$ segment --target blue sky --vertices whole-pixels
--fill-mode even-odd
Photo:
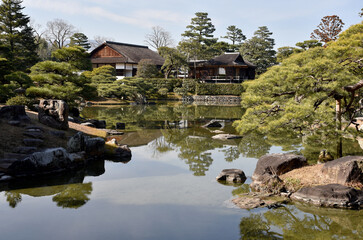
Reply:
[[[311,33],[319,23],[322,17],[329,15],[338,15],[345,24],[344,29],[363,20],[358,14],[363,6],[362,0],[237,0],[217,1],[211,0],[207,1],[201,0],[113,0],[23,0],[23,6],[25,6],[24,13],[31,17],[35,22],[45,27],[47,21],[60,18],[75,26],[79,31],[85,33],[91,40],[96,35],[108,37],[120,42],[145,45],[145,35],[151,32],[151,28],[158,25],[169,31],[177,44],[181,39],[181,35],[185,30],[195,12],[207,12],[216,28],[213,36],[218,37],[225,36],[228,25],[237,25],[249,39],[259,26],[267,26],[276,42],[275,48],[283,46],[294,46],[296,42],[309,39]]]

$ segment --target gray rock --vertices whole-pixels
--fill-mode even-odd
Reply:
[[[118,122],[117,124],[116,122],[116,129],[119,129],[124,130],[125,128],[125,123]]]
[[[292,194],[290,198],[294,200],[302,201],[308,203],[319,206],[329,207],[352,208],[361,208],[363,205],[363,190],[356,190],[356,189],[338,184],[329,184],[313,187],[305,187],[296,192]]]
[[[242,138],[242,136],[229,134],[219,134],[211,137],[214,139],[221,140],[226,140],[237,139]]]
[[[92,124],[97,128],[101,129],[106,128],[106,121],[104,120],[88,119],[90,120],[85,121]]]
[[[41,123],[51,127],[54,128],[62,130],[66,130],[69,128],[68,121],[68,107],[67,103],[62,100],[40,100],[39,107],[38,119]]]
[[[256,168],[252,176],[253,183],[251,184],[251,188],[258,191],[267,191],[274,192],[278,191],[283,190],[282,180],[278,178],[278,176],[297,168],[299,168],[308,165],[306,158],[300,155],[290,154],[269,154],[261,157],[256,164]],[[273,189],[269,188],[273,187]]]
[[[104,148],[105,143],[104,139],[99,137],[95,138],[91,138],[87,136],[86,136],[81,132],[79,132],[70,138],[67,144],[67,148],[70,153],[75,153],[85,151],[86,155],[95,157],[97,156],[101,156],[103,155],[105,151],[105,146]]]
[[[219,121],[213,120],[211,120],[211,121],[201,127],[209,128],[213,128],[214,127],[218,128],[222,127],[222,125]]]
[[[104,139],[99,137],[95,138],[90,138],[86,137],[85,140],[85,147],[84,151],[86,152],[86,155],[97,156],[101,156],[104,154],[105,150],[105,141]]]
[[[25,108],[24,106],[19,105],[15,105],[13,106],[5,106],[0,108],[0,119],[4,119],[8,121],[8,122],[17,123],[18,121],[22,123],[29,123],[31,122],[30,118],[26,115]]]
[[[28,130],[34,130],[44,132],[44,129],[41,127],[33,125],[29,125],[31,126],[26,126],[25,129]]]
[[[23,132],[23,135],[29,137],[31,137],[37,139],[44,139],[44,136],[42,132],[38,131],[32,131],[26,130],[28,131]]]
[[[246,181],[246,177],[243,171],[239,169],[224,169],[216,178],[217,181],[224,181],[238,183],[243,183]]]
[[[82,132],[78,132],[68,140],[67,145],[67,150],[71,153],[75,153],[79,152],[84,151],[85,147],[85,139],[84,141],[85,136]]]
[[[354,184],[358,183],[363,184],[363,156],[347,156],[325,163],[323,166],[321,171],[325,178],[330,179],[339,184],[347,185],[348,184]]]
[[[8,121],[8,124],[14,126],[21,126],[22,125],[21,121],[16,120],[15,120]]]
[[[279,197],[275,195],[263,193],[258,193],[253,192],[245,194],[237,198],[232,200],[232,202],[242,209],[250,209],[264,207],[278,207],[289,202],[290,201],[288,198],[281,196]]]
[[[23,141],[24,145],[32,147],[40,147],[42,145],[44,141],[40,139],[23,139]]]
[[[51,148],[53,149],[48,149],[43,152],[37,152],[22,160],[16,161],[10,165],[7,171],[8,174],[14,176],[29,176],[64,171],[68,169],[71,169],[75,167],[75,161],[71,158],[69,154],[65,149],[61,148]]]

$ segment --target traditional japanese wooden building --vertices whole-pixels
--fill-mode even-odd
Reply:
[[[93,68],[95,68],[106,65],[110,65],[116,68],[116,74],[118,78],[135,76],[137,71],[137,66],[141,59],[150,59],[156,66],[160,68],[163,64],[164,60],[158,53],[151,50],[146,46],[137,45],[115,42],[110,41],[106,41],[91,52],[91,60]]]
[[[240,53],[226,53],[216,57],[208,61],[198,61],[189,63],[190,70],[189,77],[194,78],[200,79],[205,82],[226,83],[239,83],[247,79],[254,79],[256,66],[249,62],[243,59]]]

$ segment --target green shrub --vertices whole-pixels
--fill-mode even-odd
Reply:
[[[187,95],[188,93],[195,94],[196,90],[196,84],[197,86],[196,80],[192,79],[185,79],[181,81],[183,82],[182,83],[181,87],[176,88],[175,87],[174,92],[181,95]]]
[[[33,100],[30,99],[24,96],[17,96],[13,97],[7,100],[6,105],[22,105],[30,107],[33,103]]]
[[[196,94],[199,95],[233,95],[240,96],[244,90],[243,86],[240,84],[229,84],[224,83],[220,84],[212,83],[199,83],[197,84],[196,85]]]
[[[160,94],[162,96],[166,96],[168,92],[168,89],[166,88],[161,88],[158,90],[158,94]]]

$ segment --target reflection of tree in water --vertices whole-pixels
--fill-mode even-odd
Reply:
[[[264,155],[268,153],[271,147],[271,146],[268,142],[265,136],[256,132],[251,132],[250,134],[244,135],[240,142],[238,146],[239,151],[246,157],[249,158],[259,158]]]
[[[309,207],[302,210],[310,212],[302,215],[294,206],[284,206],[279,208],[273,209],[268,211],[263,214],[251,214],[250,216],[242,218],[240,224],[240,229],[241,239],[327,239],[363,239],[363,213],[360,211],[355,211],[336,209],[322,209],[314,207]]]
[[[225,160],[228,162],[231,162],[239,158],[240,154],[241,154],[237,146],[229,146],[229,147],[223,150],[220,151],[223,152],[225,156]]]
[[[184,139],[184,141],[179,142],[178,147],[179,145],[180,152],[178,156],[182,159],[189,165],[189,169],[192,171],[195,176],[204,176],[208,170],[210,165],[212,164],[213,160],[210,153],[206,152],[206,151],[214,149],[216,147],[212,144],[214,143],[208,139],[204,138],[191,138],[189,137]]]
[[[157,157],[160,154],[162,154],[173,150],[174,148],[170,142],[166,141],[165,137],[160,137],[152,141],[149,145],[154,151],[153,152],[153,157]]]
[[[92,190],[92,183],[90,182],[91,183],[73,184],[68,185],[66,189],[53,197],[53,201],[57,203],[57,206],[64,208],[73,208],[77,209],[85,204],[90,200],[88,196],[91,194]]]
[[[264,221],[262,216],[258,214],[252,214],[248,217],[245,217],[241,219],[240,226],[240,230],[241,240],[254,239],[258,240],[267,239],[283,239],[282,235],[278,233],[271,230],[271,227],[267,221]]]
[[[5,192],[6,200],[9,204],[10,207],[15,208],[18,204],[19,203],[21,202],[22,198],[21,194],[16,192]]]
[[[202,134],[195,129],[185,129],[181,130],[177,129],[163,129],[162,132],[166,142],[171,143],[169,146],[180,151],[178,157],[186,161],[184,162],[189,165],[189,169],[192,171],[195,176],[204,176],[208,170],[213,161],[213,159],[209,150],[212,150],[218,147],[222,147],[224,145],[212,141],[209,138],[197,136]]]

